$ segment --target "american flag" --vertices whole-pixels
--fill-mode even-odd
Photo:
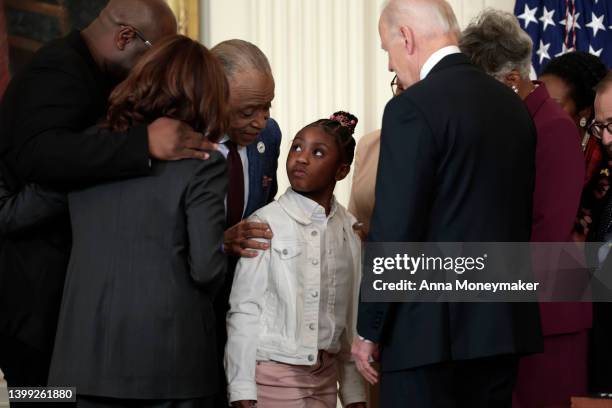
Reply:
[[[535,70],[538,75],[551,59],[570,51],[584,51],[600,57],[608,67],[612,67],[612,0],[516,0],[515,14],[524,30],[529,34],[533,41],[534,47],[532,62]]]

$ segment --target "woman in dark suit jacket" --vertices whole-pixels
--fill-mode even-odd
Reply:
[[[523,99],[531,115],[537,130],[536,167],[531,236],[531,242],[569,242],[579,205],[585,171],[585,164],[580,147],[580,137],[572,120],[548,93],[545,84],[529,80],[532,45],[531,39],[521,28],[513,14],[491,10],[485,12],[463,32],[461,47],[474,63],[511,88]],[[544,340],[544,353],[525,357],[520,362],[513,406],[517,408],[552,406],[570,406],[570,397],[587,393],[587,357],[588,331],[591,326],[592,309],[590,303],[541,303],[540,307]],[[561,265],[568,266],[569,259],[564,259],[551,266],[554,270]],[[538,254],[538,259],[548,259],[539,247],[534,247]]]
[[[217,391],[214,316],[212,306],[213,297],[223,280],[227,262],[220,251],[225,223],[224,200],[227,185],[225,161],[219,152],[211,152],[208,161],[188,160],[172,162],[152,161],[150,176],[106,183],[69,193],[69,205],[73,236],[73,246],[67,274],[49,380],[49,384],[76,386],[79,405],[123,404],[122,399],[136,404],[186,406],[213,407],[210,397]],[[96,132],[118,131],[137,123],[148,123],[160,117],[168,117],[182,121],[215,140],[226,128],[228,89],[221,65],[205,47],[186,37],[174,36],[155,45],[111,95],[107,121]]]

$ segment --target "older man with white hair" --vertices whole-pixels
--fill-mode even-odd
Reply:
[[[389,55],[389,70],[396,73],[405,91],[391,100],[386,107],[382,125],[380,160],[376,185],[375,207],[368,240],[376,242],[527,242],[530,237],[532,200],[534,183],[535,131],[527,108],[512,91],[471,64],[457,47],[459,28],[451,6],[445,0],[391,0],[384,7],[379,24],[382,47]],[[359,309],[358,338],[352,346],[358,369],[370,383],[378,382],[379,374],[369,363],[374,358],[381,357],[381,407],[496,407],[510,407],[520,354],[542,350],[539,313],[536,303],[362,303]]]

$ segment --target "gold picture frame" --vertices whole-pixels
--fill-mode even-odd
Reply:
[[[200,13],[199,0],[167,0],[167,2],[174,12],[177,18],[178,26],[178,32],[195,40],[200,40]]]

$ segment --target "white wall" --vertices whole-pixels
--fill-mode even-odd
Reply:
[[[329,115],[337,110],[349,110],[360,119],[356,132],[356,138],[380,127],[384,107],[391,94],[389,83],[393,77],[387,70],[386,54],[381,50],[377,29],[379,12],[385,0],[202,0],[202,40],[208,47],[227,39],[238,38],[250,41],[259,46],[269,58],[276,81],[276,96],[273,102],[272,115],[279,123],[283,132],[283,142],[279,164],[279,192],[283,192],[288,185],[284,165],[290,142],[297,131],[310,122]],[[449,0],[463,28],[484,7],[495,7],[509,11],[513,10],[515,0]],[[347,204],[350,191],[350,177],[337,185],[336,194],[341,203]]]

